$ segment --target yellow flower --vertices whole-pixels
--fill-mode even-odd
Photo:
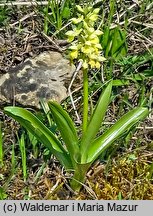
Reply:
[[[101,44],[97,43],[96,45],[95,43],[95,47],[99,49],[103,49],[102,48]]]
[[[99,38],[96,36],[91,39],[90,38],[90,42],[93,44],[95,44],[99,43]]]
[[[106,58],[104,58],[104,57],[99,55],[97,59],[99,62],[102,62],[106,60]]]
[[[89,28],[88,29],[88,33],[90,34],[94,32],[95,30],[95,29],[91,27]]]
[[[94,14],[98,14],[100,10],[101,9],[97,8],[95,9],[94,9],[92,13]]]
[[[68,42],[72,42],[74,40],[74,36],[70,35],[69,35],[67,40]]]
[[[69,49],[74,50],[78,50],[78,45],[74,44],[70,46]]]
[[[101,65],[98,61],[97,61],[95,65],[96,68],[99,69]]]
[[[81,50],[84,54],[88,54],[91,53],[91,47],[90,46],[86,46],[85,44],[85,46],[81,48]]]
[[[78,18],[72,18],[71,20],[73,24],[77,24],[81,22],[82,20],[83,22],[83,15]]]
[[[88,13],[89,12],[93,9],[92,8],[90,5],[87,9]]]
[[[78,11],[82,13],[84,13],[84,11],[81,7],[80,5],[76,5]]]
[[[95,61],[91,59],[89,62],[89,64],[91,67],[92,68],[96,67],[95,66]]]
[[[77,59],[78,55],[78,50],[74,50],[70,52],[70,58],[73,59]]]
[[[96,55],[93,53],[89,55],[89,58],[93,60],[96,60],[97,59],[97,55]]]
[[[95,44],[94,46],[94,51],[93,51],[96,55],[100,55],[98,54],[100,53],[98,48],[96,48]]]
[[[68,42],[72,42],[76,36],[77,36],[81,33],[82,29],[77,30],[79,29],[74,29],[74,31],[70,30],[71,31],[66,32],[66,34],[68,37]]]
[[[93,14],[89,17],[89,21],[90,20],[93,22],[97,20],[98,19],[98,15],[97,14]]]
[[[86,60],[85,60],[82,65],[83,68],[86,69],[88,68],[88,65]]]
[[[89,41],[85,41],[85,45],[90,46],[91,46],[91,42]]]
[[[103,34],[103,32],[99,30],[95,30],[94,33],[99,36]]]

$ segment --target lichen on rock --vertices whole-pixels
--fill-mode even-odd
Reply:
[[[70,64],[68,60],[64,58],[60,53],[52,51],[47,51],[49,52],[44,52],[34,58],[28,59],[23,63],[15,67],[10,69],[6,74],[0,75],[0,105],[3,104],[19,103],[20,104],[27,107],[30,106],[34,107],[39,108],[39,102],[42,98],[48,100],[46,101],[53,99],[60,102],[68,96],[67,91],[66,84],[70,81],[73,74],[75,70],[75,66]]]

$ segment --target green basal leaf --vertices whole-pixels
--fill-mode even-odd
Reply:
[[[54,119],[60,131],[62,137],[64,141],[68,151],[70,154],[72,160],[75,160],[75,158],[79,157],[80,151],[78,143],[79,143],[76,130],[72,120],[68,114],[58,103],[54,101],[55,102],[49,102],[48,104],[50,108]]]
[[[144,119],[148,114],[149,112],[147,108],[139,107],[141,108],[135,108],[134,110],[130,111],[126,114],[119,120],[109,129],[102,135],[98,138],[90,145],[87,155],[87,161],[85,162],[92,162],[96,159],[97,159],[100,154],[104,151],[118,138],[125,132],[128,130],[130,130],[130,128],[140,120]]]
[[[73,167],[72,164],[69,154],[67,152],[56,137],[40,120],[31,113],[23,108],[15,107],[13,107],[9,106],[11,107],[6,107],[4,108],[5,112],[16,120],[24,127],[30,132],[46,146],[57,158],[66,168],[71,168]]]
[[[92,116],[91,115],[91,119],[89,123],[86,131],[82,138],[80,145],[81,152],[82,156],[81,162],[83,162],[83,164],[86,160],[86,158],[89,146],[91,145],[91,143],[95,137],[98,132],[99,129],[101,125],[106,112],[107,111],[110,100],[111,93],[112,89],[112,82],[111,80],[106,88],[102,93],[96,106]]]

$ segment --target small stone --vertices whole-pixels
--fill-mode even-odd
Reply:
[[[16,103],[20,104],[27,107],[32,107],[41,108],[39,103],[40,99],[46,99],[47,101],[51,100],[55,100],[60,103],[63,100],[68,96],[66,85],[70,81],[73,74],[75,70],[75,66],[70,64],[70,62],[66,59],[58,52],[48,51],[49,52],[44,52],[34,58],[28,59],[23,63],[15,67],[10,69],[6,74],[0,75],[0,105]]]

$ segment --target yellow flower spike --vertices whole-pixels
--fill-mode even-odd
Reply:
[[[99,36],[103,34],[103,32],[99,30],[100,29],[95,30],[94,25],[95,22],[98,18],[99,8],[97,8],[92,11],[92,8],[81,8],[78,4],[77,9],[80,13],[80,15],[78,15],[78,18],[73,18],[71,19],[74,25],[75,25],[75,29],[73,31],[69,31],[67,34],[72,43],[72,45],[68,48],[71,50],[70,55],[71,60],[76,59],[85,59],[80,61],[82,61],[82,66],[85,70],[86,69],[90,66],[90,68],[97,68],[99,69],[101,65],[101,62],[105,61],[105,58],[101,56],[101,53],[102,47],[99,41]],[[83,26],[80,30],[80,22],[82,22]]]

